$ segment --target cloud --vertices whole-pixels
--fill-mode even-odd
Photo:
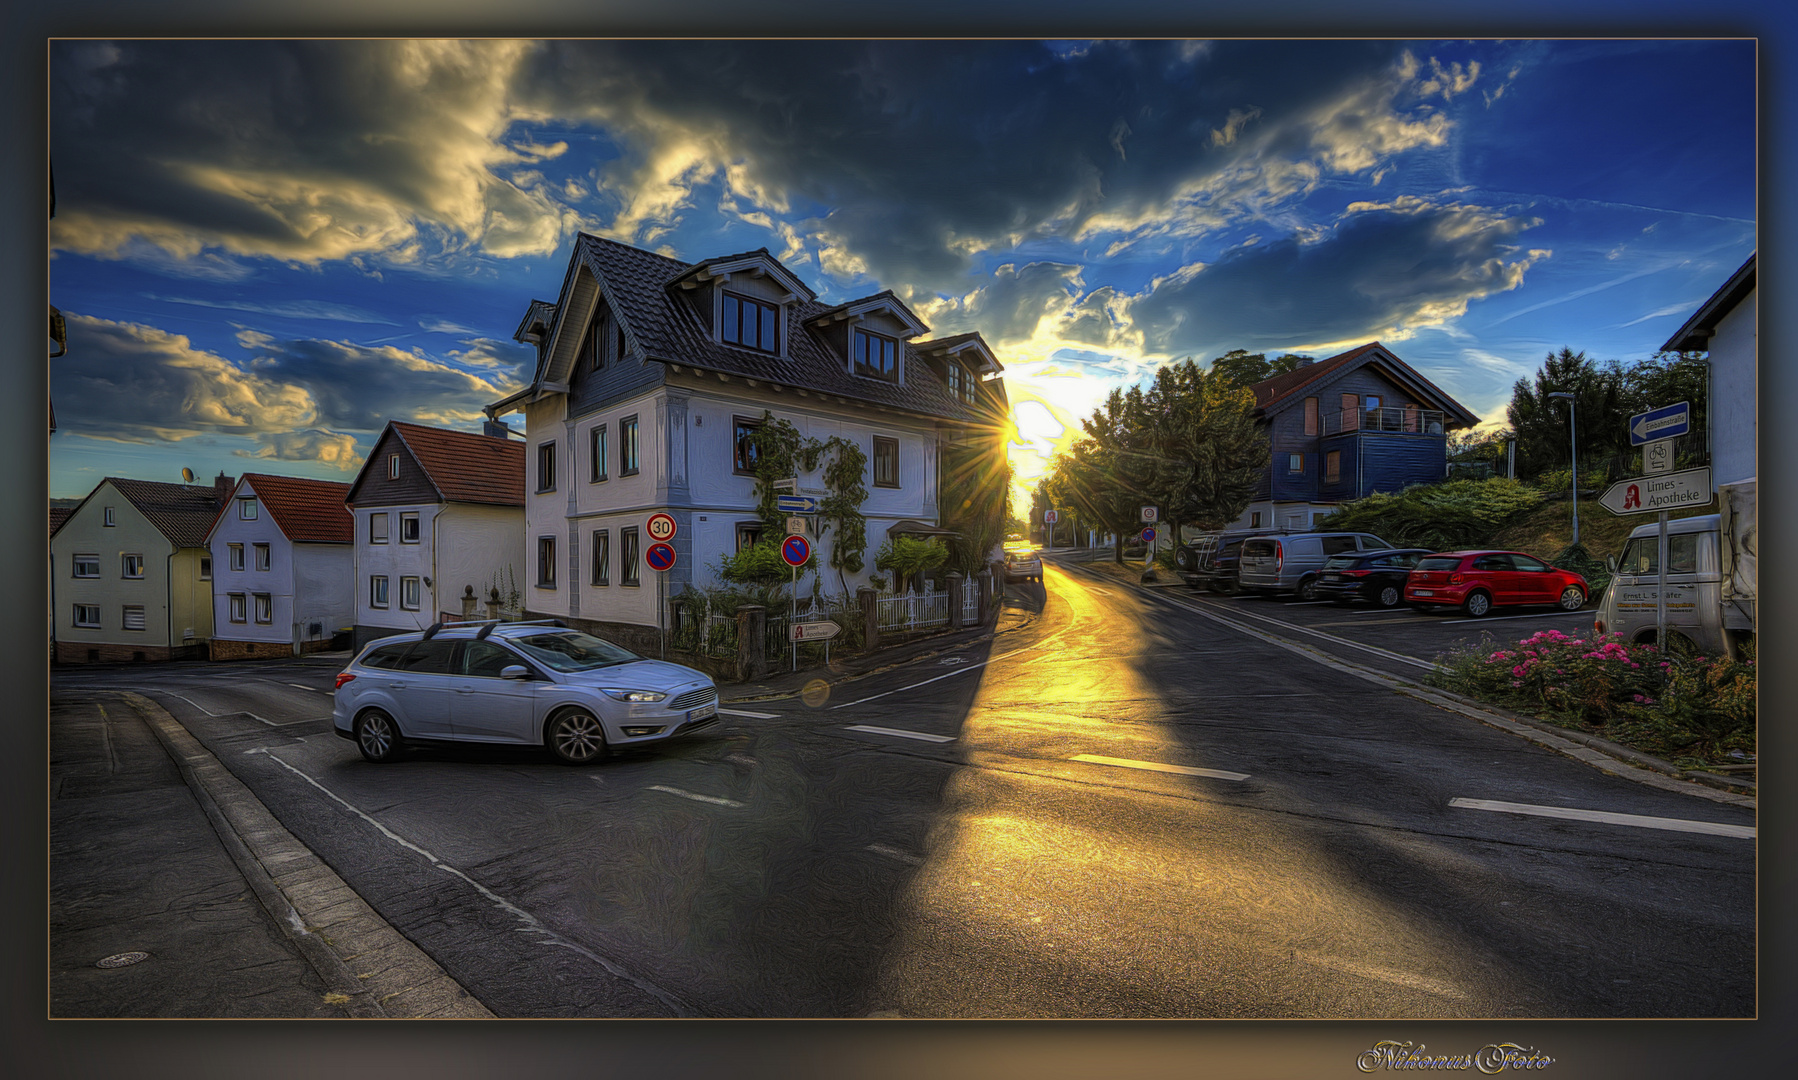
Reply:
[[[317,405],[317,425],[333,430],[376,431],[392,419],[439,425],[465,424],[481,417],[481,407],[506,395],[500,386],[516,385],[502,377],[499,383],[423,355],[389,346],[371,347],[341,341],[264,339],[256,344],[256,354],[245,366],[250,373],[303,389]]]
[[[261,446],[257,451],[235,450],[233,455],[241,457],[287,461],[319,462],[347,471],[357,468],[364,459],[357,449],[357,441],[353,435],[313,429],[299,431],[268,433],[257,436]]]
[[[258,302],[231,300],[220,300],[147,294],[146,299],[162,302],[243,311],[288,319],[332,321],[366,324],[399,325],[392,320],[368,310],[350,306],[320,301]]]

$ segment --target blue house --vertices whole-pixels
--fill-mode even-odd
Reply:
[[[1343,503],[1376,492],[1396,492],[1412,484],[1442,481],[1447,473],[1447,433],[1477,424],[1480,419],[1376,341],[1252,385],[1258,417],[1270,434],[1271,462],[1237,528],[1308,528]]]

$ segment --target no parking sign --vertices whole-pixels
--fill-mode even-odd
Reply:
[[[781,551],[783,559],[788,565],[797,568],[801,566],[809,559],[811,552],[809,543],[804,536],[788,535],[783,542]]]

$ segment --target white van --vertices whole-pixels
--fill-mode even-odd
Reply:
[[[1756,577],[1753,490],[1751,481],[1746,491],[1722,489],[1725,512],[1669,521],[1666,621],[1670,636],[1676,634],[1709,654],[1734,655],[1736,646],[1754,635]],[[1653,642],[1657,623],[1657,603],[1663,580],[1658,564],[1659,522],[1638,527],[1632,532],[1594,619],[1596,633],[1618,633],[1631,642]]]

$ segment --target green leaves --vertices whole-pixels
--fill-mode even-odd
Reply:
[[[1343,505],[1337,512],[1317,522],[1318,529],[1371,532],[1398,546],[1451,550],[1487,544],[1493,532],[1514,517],[1542,503],[1544,493],[1521,482],[1503,478],[1483,480],[1459,480],[1431,485],[1415,485],[1397,494],[1379,493]]]

